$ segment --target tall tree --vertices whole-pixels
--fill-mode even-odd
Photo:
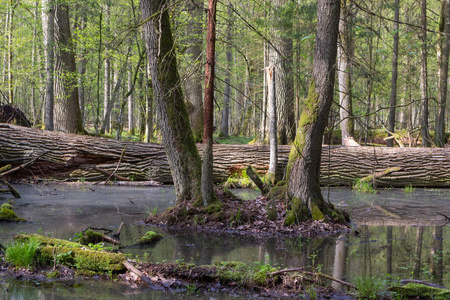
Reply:
[[[271,184],[275,184],[277,172],[278,153],[277,148],[278,144],[277,137],[277,114],[276,91],[276,73],[274,65],[269,65],[265,70],[266,75],[266,79],[268,86],[268,94],[269,128],[270,159],[269,164],[269,169],[266,174],[266,178]]]
[[[178,204],[186,200],[196,200],[201,198],[201,162],[199,153],[195,145],[193,134],[189,124],[189,118],[181,87],[180,77],[178,72],[176,56],[174,52],[174,44],[168,11],[169,7],[166,0],[140,0],[141,17],[145,22],[143,26],[148,60],[151,76],[154,98],[157,109],[159,126],[175,186]]]
[[[325,202],[320,189],[319,180],[320,162],[321,158],[322,138],[327,124],[328,116],[333,99],[333,94],[336,64],[338,29],[340,10],[340,0],[319,0],[317,10],[317,23],[312,80],[302,114],[299,121],[296,137],[290,153],[287,170],[288,196],[291,200],[290,209],[284,223],[290,224],[309,219],[323,219],[327,216],[335,221],[342,221],[345,217],[330,204]]]
[[[225,78],[224,99],[223,103],[222,116],[220,130],[220,135],[224,137],[229,137],[229,125],[230,101],[231,87],[230,83],[231,81],[231,70],[233,61],[232,50],[232,17],[233,13],[232,8],[230,2],[227,10],[228,18],[228,22],[226,30],[226,36],[227,42],[226,47],[226,73]]]
[[[450,48],[449,42],[450,28],[450,0],[443,0],[441,4],[440,20],[439,25],[439,34],[437,48],[437,61],[438,65],[437,72],[437,94],[438,112],[436,116],[435,141],[437,147],[444,147],[446,142],[445,125],[446,106],[447,98],[447,88],[449,56]]]
[[[77,70],[75,60],[75,51],[73,43],[69,21],[69,5],[65,2],[57,1],[55,7],[55,41],[57,45],[55,56],[55,95],[54,118],[54,125],[56,130],[72,133],[84,131],[82,124],[81,113],[79,103],[77,81]]]
[[[43,21],[46,45],[46,82],[45,105],[45,130],[54,130],[54,79],[53,75],[54,71],[54,0],[43,0],[43,4],[45,12],[43,12]]]
[[[202,0],[194,0],[190,1],[186,1],[187,11],[189,15],[188,23],[186,27],[187,31],[187,47],[185,52],[188,58],[190,68],[185,81],[185,95],[188,105],[188,109],[191,126],[194,136],[195,142],[200,142],[203,134],[203,120],[204,114],[203,105],[202,86],[201,82],[202,74],[202,57],[203,17],[204,5]]]
[[[338,67],[337,71],[338,75],[339,100],[340,106],[339,110],[340,114],[340,123],[342,139],[342,145],[346,139],[354,136],[354,127],[352,103],[352,56],[351,19],[352,17],[348,7],[346,0],[342,0],[341,5],[341,17],[339,23],[338,51],[337,53]]]
[[[421,34],[420,38],[421,40],[421,60],[420,83],[420,87],[422,106],[421,124],[422,142],[423,147],[430,147],[429,123],[428,125],[429,117],[428,85],[427,56],[427,0],[421,0],[421,12],[420,16]]]
[[[395,130],[396,117],[397,93],[398,64],[398,59],[399,37],[399,0],[395,0],[395,4],[394,23],[393,51],[392,66],[391,87],[389,115],[389,122],[388,124],[389,134],[390,137],[392,132],[393,134]],[[394,147],[394,139],[392,138],[387,140],[387,147]]]
[[[202,165],[201,188],[204,207],[216,201],[213,186],[213,155],[212,151],[213,145],[213,126],[214,92],[215,70],[215,53],[216,31],[216,10],[217,0],[209,0],[208,9],[207,34],[206,62],[205,73],[205,89],[204,112],[203,148],[202,149]]]

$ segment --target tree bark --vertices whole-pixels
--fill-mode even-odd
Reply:
[[[398,66],[398,58],[399,36],[399,0],[395,0],[394,32],[393,49],[392,69],[391,86],[390,102],[389,115],[389,122],[388,126],[389,132],[388,136],[391,136],[391,133],[394,133],[395,129],[396,118],[397,92],[397,88]],[[394,139],[387,139],[387,147],[394,147]]]
[[[189,61],[190,67],[187,78],[186,76],[185,87],[186,99],[188,103],[188,108],[191,127],[193,132],[195,141],[200,143],[203,133],[203,107],[202,86],[201,81],[203,76],[202,71],[202,60],[203,20],[203,8],[204,6],[203,1],[197,0],[186,1],[187,11],[190,17],[187,26],[187,45],[186,52]]]
[[[231,24],[232,16],[232,8],[230,3],[227,10],[228,18],[228,22],[226,32],[227,43],[226,46],[226,72],[225,79],[224,98],[222,112],[221,126],[219,135],[225,137],[229,137],[229,115],[230,109],[229,105],[230,101],[231,85],[230,87],[231,77],[231,70],[233,62],[232,59],[232,22]]]
[[[181,87],[180,77],[178,73],[176,56],[173,51],[174,47],[168,8],[166,0],[140,0],[142,19],[146,21],[143,26],[147,52],[151,75],[154,96],[156,104],[160,129],[175,187],[178,203],[187,200],[197,200],[201,194],[201,162],[199,154],[194,142],[193,134],[189,124],[189,118]]]
[[[55,9],[55,41],[57,44],[57,49],[55,57],[55,88],[54,123],[55,129],[70,133],[80,132],[84,131],[82,124],[81,113],[79,105],[78,90],[77,81],[76,77],[77,73],[74,50],[69,21],[69,5],[64,3],[57,2]]]
[[[421,65],[420,86],[422,105],[421,125],[422,141],[422,147],[430,147],[430,139],[428,123],[429,113],[428,95],[427,64],[427,12],[427,0],[421,0],[421,13],[420,17],[421,33]]]
[[[314,55],[313,76],[305,106],[300,119],[296,137],[289,158],[287,170],[288,196],[291,201],[290,209],[285,221],[287,225],[307,220],[318,220],[327,217],[335,221],[344,221],[345,217],[332,207],[332,205],[324,201],[319,184],[322,139],[328,120],[328,116],[333,99],[333,94],[336,64],[338,30],[340,11],[340,0],[318,0],[316,41]]]
[[[214,100],[215,65],[215,54],[216,32],[216,10],[217,0],[209,0],[208,9],[207,34],[206,62],[205,71],[205,89],[204,112],[203,146],[202,151],[202,165],[201,186],[201,190],[203,201],[203,205],[206,206],[216,201],[213,186],[213,134]]]
[[[340,106],[339,110],[340,118],[340,124],[342,140],[342,145],[344,145],[345,138],[354,137],[354,127],[352,103],[352,60],[351,29],[351,16],[347,7],[347,1],[343,0],[341,3],[341,16],[339,24],[339,40],[337,57],[338,63],[338,70],[337,68],[338,78],[339,100]]]
[[[45,121],[45,129],[50,130],[54,130],[54,79],[53,75],[54,71],[54,7],[54,0],[43,0],[43,6],[45,7],[46,13],[43,13],[43,28],[45,33],[46,51],[46,83],[45,106],[45,113],[44,117]]]
[[[275,184],[277,172],[277,158],[278,160],[277,147],[278,143],[277,136],[277,112],[276,89],[276,74],[274,66],[270,65],[270,66],[266,68],[265,72],[267,76],[268,90],[268,96],[269,118],[269,134],[270,154],[269,169],[266,175],[267,180],[272,184]]]
[[[0,152],[2,159],[0,163],[10,163],[16,166],[44,152],[49,151],[26,170],[18,171],[17,178],[38,177],[76,180],[82,178],[89,181],[106,180],[105,176],[93,170],[96,166],[111,174],[116,168],[124,147],[127,149],[117,171],[118,175],[136,180],[152,180],[164,183],[173,183],[168,162],[163,145],[150,143],[131,142],[88,136],[46,131],[7,124],[0,124]],[[410,185],[418,187],[450,187],[450,149],[442,148],[406,148],[325,146],[322,150],[320,185],[338,185],[351,186],[356,180],[395,166],[403,169],[378,179],[377,186],[385,186],[404,187]],[[244,169],[251,165],[259,175],[266,173],[269,167],[269,157],[270,147],[266,145],[226,145],[214,144],[214,164],[213,177],[215,182],[223,182],[232,174]],[[291,146],[278,145],[279,169],[285,170]],[[196,146],[201,150],[201,143]]]
[[[447,88],[449,57],[450,47],[449,43],[450,25],[450,0],[444,0],[441,4],[441,10],[439,26],[439,32],[437,50],[437,61],[438,65],[437,72],[437,94],[438,112],[436,116],[435,141],[437,147],[443,147],[446,143],[445,122],[447,95]]]

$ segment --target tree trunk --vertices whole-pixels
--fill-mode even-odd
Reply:
[[[186,99],[188,103],[188,108],[191,127],[193,132],[195,141],[200,143],[203,133],[203,107],[202,86],[201,82],[203,74],[202,73],[202,57],[203,23],[203,8],[204,6],[203,1],[194,0],[192,1],[186,1],[187,9],[190,17],[186,26],[187,30],[187,44],[186,53],[189,58],[190,67],[187,78],[186,76],[185,87]]]
[[[428,123],[429,113],[428,94],[427,87],[428,89],[427,70],[427,13],[426,15],[427,7],[427,0],[421,0],[421,16],[420,14],[421,23],[420,21],[421,27],[421,65],[420,86],[422,105],[421,125],[422,141],[422,147],[430,147],[430,140]]]
[[[333,94],[335,74],[338,30],[340,11],[340,0],[318,0],[317,27],[312,80],[307,98],[305,102],[305,107],[300,118],[297,133],[289,158],[287,170],[288,196],[291,201],[290,209],[285,221],[287,225],[307,220],[318,220],[326,217],[336,221],[344,221],[344,217],[328,203],[324,201],[319,184],[322,138],[327,124],[328,116],[333,99]]]
[[[153,92],[157,108],[160,131],[162,136],[176,191],[178,204],[185,200],[197,200],[201,194],[201,162],[199,154],[194,142],[193,134],[189,124],[189,118],[180,84],[180,77],[178,73],[176,57],[174,51],[174,43],[171,30],[168,7],[166,0],[140,0],[142,19],[146,21],[144,25],[144,32],[153,88]]]
[[[339,109],[340,117],[340,125],[343,146],[346,138],[354,137],[354,125],[352,107],[352,63],[351,55],[352,57],[351,32],[351,16],[347,7],[347,1],[343,0],[341,4],[341,16],[339,24],[339,40],[337,57],[338,63],[338,70],[337,68],[338,77],[339,101],[340,105]]]
[[[213,186],[213,134],[214,100],[215,63],[216,24],[216,10],[217,0],[209,0],[208,10],[207,31],[206,65],[205,68],[205,89],[204,112],[204,123],[203,138],[202,161],[201,190],[203,201],[203,205],[206,206],[216,201]]]
[[[388,126],[389,132],[388,136],[391,136],[391,133],[394,133],[395,129],[396,112],[397,98],[397,88],[398,66],[398,58],[399,36],[399,0],[395,0],[394,32],[393,51],[392,67],[391,88],[390,101],[389,118],[389,122]],[[387,147],[394,147],[394,139],[392,138],[387,140]]]
[[[108,111],[108,107],[110,106],[110,102],[112,102],[111,97],[111,67],[110,54],[107,46],[105,49],[104,70],[104,97],[103,104],[104,102],[103,109],[104,107],[103,114],[103,124],[99,133],[103,134],[110,131],[110,114],[111,110]],[[111,1],[107,0],[105,4],[105,39],[109,39],[110,29],[110,2]],[[107,44],[107,42],[104,43]]]
[[[47,13],[42,15],[46,17],[43,19],[43,25],[45,24],[44,28],[46,45],[46,83],[45,106],[45,130],[54,130],[54,65],[54,4],[53,0],[46,0],[42,2]]]
[[[70,133],[83,132],[81,113],[79,105],[77,79],[77,70],[75,60],[74,50],[69,21],[69,5],[59,2],[55,7],[55,41],[57,45],[57,49],[55,57],[55,95],[54,118],[54,124],[55,130],[59,130]]]
[[[227,10],[228,18],[228,22],[226,32],[227,43],[226,46],[226,72],[225,79],[224,98],[222,112],[221,126],[219,135],[225,137],[229,137],[229,115],[230,109],[229,105],[230,101],[231,86],[230,85],[231,79],[232,57],[232,22],[231,24],[232,16],[232,8],[230,3]]]
[[[153,180],[165,183],[173,183],[163,144],[137,143],[87,136],[45,131],[7,124],[0,124],[0,146],[1,162],[17,165],[29,160],[45,151],[50,151],[27,169],[17,173],[17,177],[47,177],[76,180],[82,178],[91,181],[107,179],[104,175],[92,170],[97,167],[111,173],[116,169],[123,149],[127,148],[117,171],[118,175],[136,180]],[[392,167],[401,167],[402,170],[376,180],[376,186],[406,187],[410,185],[420,187],[450,187],[450,148],[401,148],[371,147],[336,147],[323,147],[321,164],[320,185],[338,185],[351,186],[356,180]],[[270,147],[266,145],[226,145],[214,144],[214,169],[213,177],[215,182],[223,182],[231,175],[252,166],[256,172],[263,175],[269,169],[269,157]],[[285,169],[291,146],[278,145],[278,169]]]
[[[435,141],[437,147],[443,147],[446,143],[445,122],[447,95],[447,90],[448,70],[450,46],[449,45],[450,23],[450,0],[444,0],[441,4],[441,10],[439,26],[439,33],[437,49],[437,61],[438,65],[437,72],[437,94],[438,112],[436,116]]]
[[[265,72],[267,76],[268,90],[269,121],[269,134],[270,154],[269,169],[266,175],[266,179],[272,184],[275,184],[277,172],[277,158],[278,160],[277,145],[278,142],[277,137],[277,114],[276,91],[276,76],[275,67],[272,65],[266,68]]]

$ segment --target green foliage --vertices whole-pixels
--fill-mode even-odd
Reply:
[[[249,177],[245,169],[243,169],[233,173],[232,174],[223,185],[225,189],[226,188],[228,189],[231,188],[246,188],[257,189],[256,185],[253,182]]]
[[[374,277],[357,277],[355,281],[355,285],[357,289],[357,295],[358,299],[378,299],[386,289],[386,285],[385,281]]]
[[[217,134],[215,135],[214,136],[214,140],[218,142],[220,144],[226,144],[241,145],[245,145],[250,143],[254,138],[255,137],[247,136],[237,136],[221,137]]]
[[[31,237],[27,240],[15,240],[7,247],[5,255],[5,260],[13,265],[17,267],[24,267],[32,269],[36,266],[38,262],[38,257],[37,259],[36,253],[39,248],[40,243],[37,237]]]
[[[310,285],[306,288],[306,292],[308,295],[310,300],[316,300],[317,298],[317,294],[316,287],[314,285]]]

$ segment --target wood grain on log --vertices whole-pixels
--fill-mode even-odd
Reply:
[[[163,146],[159,144],[131,142],[81,135],[69,134],[28,128],[6,124],[0,124],[0,162],[4,160],[18,165],[48,151],[25,170],[22,169],[13,174],[17,177],[49,177],[62,179],[69,178],[75,179],[82,178],[89,181],[105,180],[106,176],[96,171],[96,167],[111,173],[116,169],[123,149],[127,147],[116,174],[138,181],[151,180],[166,183],[173,182]],[[387,169],[393,166],[401,167],[401,170],[380,178],[375,182],[379,186],[407,186],[450,187],[450,149],[442,148],[406,148],[322,146],[321,183],[325,185],[352,185],[355,180]],[[214,179],[218,182],[226,180],[229,175],[243,170],[249,165],[262,175],[268,170],[269,158],[269,145],[226,145],[214,144]],[[291,146],[278,146],[278,165],[280,170],[284,170]]]

